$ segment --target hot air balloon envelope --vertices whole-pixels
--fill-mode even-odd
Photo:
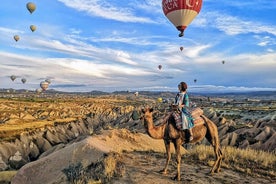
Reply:
[[[163,103],[163,100],[160,96],[158,99],[157,97],[157,102],[161,103],[162,101]]]
[[[181,52],[183,49],[182,45],[180,48]]]
[[[43,80],[40,84],[41,89],[44,91],[48,88],[49,84],[48,82],[44,81]]]
[[[165,15],[169,20],[180,32],[179,36],[181,37],[185,34],[183,33],[186,28],[193,20],[198,14],[200,12],[202,5],[202,0],[162,0],[162,8]]]
[[[27,8],[30,13],[33,13],[35,11],[36,7],[36,5],[34,3],[30,2],[29,1],[26,5]]]
[[[17,78],[15,77],[17,76],[13,75],[9,77],[11,78],[10,79],[13,81]]]
[[[35,25],[31,25],[30,28],[33,33],[36,29],[36,26]]]
[[[158,65],[159,70],[163,69],[162,68],[162,65]]]
[[[16,42],[21,38],[17,35],[15,35],[14,38],[14,39]]]
[[[27,80],[24,78],[21,79],[21,80],[23,84],[26,83]]]

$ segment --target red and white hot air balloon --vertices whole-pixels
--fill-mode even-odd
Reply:
[[[184,35],[184,31],[186,28],[200,12],[202,5],[202,0],[162,0],[162,8],[165,15],[169,20],[180,32],[179,37],[181,37]]]

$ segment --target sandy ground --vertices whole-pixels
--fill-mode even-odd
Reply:
[[[41,159],[41,163],[35,162],[28,164],[27,168],[22,172],[18,171],[30,180],[28,181],[45,181],[41,183],[49,183],[49,178],[58,175],[57,171],[61,169],[59,165],[66,164],[65,159],[74,160],[70,156],[71,153],[76,161],[76,162],[83,161],[88,158],[95,157],[94,160],[98,158],[96,153],[115,151],[120,153],[124,167],[124,174],[120,177],[112,178],[109,183],[120,184],[170,184],[174,183],[201,184],[209,183],[212,184],[231,184],[229,183],[251,184],[276,183],[276,179],[271,181],[267,178],[249,176],[233,170],[222,167],[222,172],[212,175],[208,175],[211,167],[200,163],[196,163],[195,160],[188,160],[189,158],[184,153],[182,156],[181,171],[181,181],[176,181],[172,180],[176,173],[176,164],[174,154],[172,154],[172,160],[169,166],[168,175],[161,175],[160,170],[164,168],[166,156],[164,150],[164,145],[162,140],[156,140],[151,138],[145,134],[141,133],[131,133],[125,129],[117,129],[115,130],[105,131],[101,134],[96,136],[91,136],[77,144],[70,145],[46,157]],[[52,171],[53,176],[50,177],[50,172],[44,180],[41,177],[37,179],[39,172],[44,176],[46,170]],[[19,174],[18,182],[22,184],[22,179]],[[42,159],[48,160],[46,166]],[[89,146],[83,146],[86,145],[94,146],[89,149]],[[40,165],[43,169],[43,170],[38,169]],[[38,182],[26,182],[29,184]],[[23,173],[29,174],[27,176]],[[33,180],[29,178],[33,177]]]
[[[165,155],[158,153],[151,153],[151,154],[144,152],[133,152],[131,153],[125,153],[124,162],[126,165],[126,174],[121,178],[112,181],[111,183],[118,184],[127,184],[131,183],[136,184],[146,183],[151,184],[172,184],[176,183],[195,184],[204,184],[208,183],[213,184],[230,184],[234,183],[247,184],[245,183],[251,184],[276,183],[276,179],[274,180],[270,180],[263,178],[259,178],[248,176],[232,170],[222,168],[222,172],[211,175],[209,173],[211,167],[200,164],[190,163],[185,163],[185,158],[182,159],[181,170],[181,181],[175,181],[171,179],[175,176],[176,170],[176,166],[174,161],[170,163],[169,172],[168,176],[163,175],[159,172],[163,167],[165,163]]]

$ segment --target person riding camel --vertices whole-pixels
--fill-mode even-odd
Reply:
[[[189,130],[190,138],[189,136],[189,141],[192,141],[193,139],[192,129],[194,126],[193,118],[192,117],[188,109],[189,105],[189,98],[187,92],[188,85],[184,82],[180,82],[180,83],[178,86],[179,91],[176,96],[175,98],[175,102],[174,106],[176,107],[176,111],[173,114],[173,115],[175,119],[177,128],[183,130]],[[179,115],[178,113],[180,113],[180,117]]]

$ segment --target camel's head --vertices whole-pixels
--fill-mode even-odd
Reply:
[[[152,116],[153,110],[153,108],[146,107],[145,109],[142,109],[142,113],[143,113],[145,118],[148,116]]]
[[[144,115],[140,118],[143,120],[144,124],[145,127],[146,125],[146,121],[144,121],[152,118],[153,110],[153,108],[145,107],[147,108],[145,108],[141,110],[143,114]]]

